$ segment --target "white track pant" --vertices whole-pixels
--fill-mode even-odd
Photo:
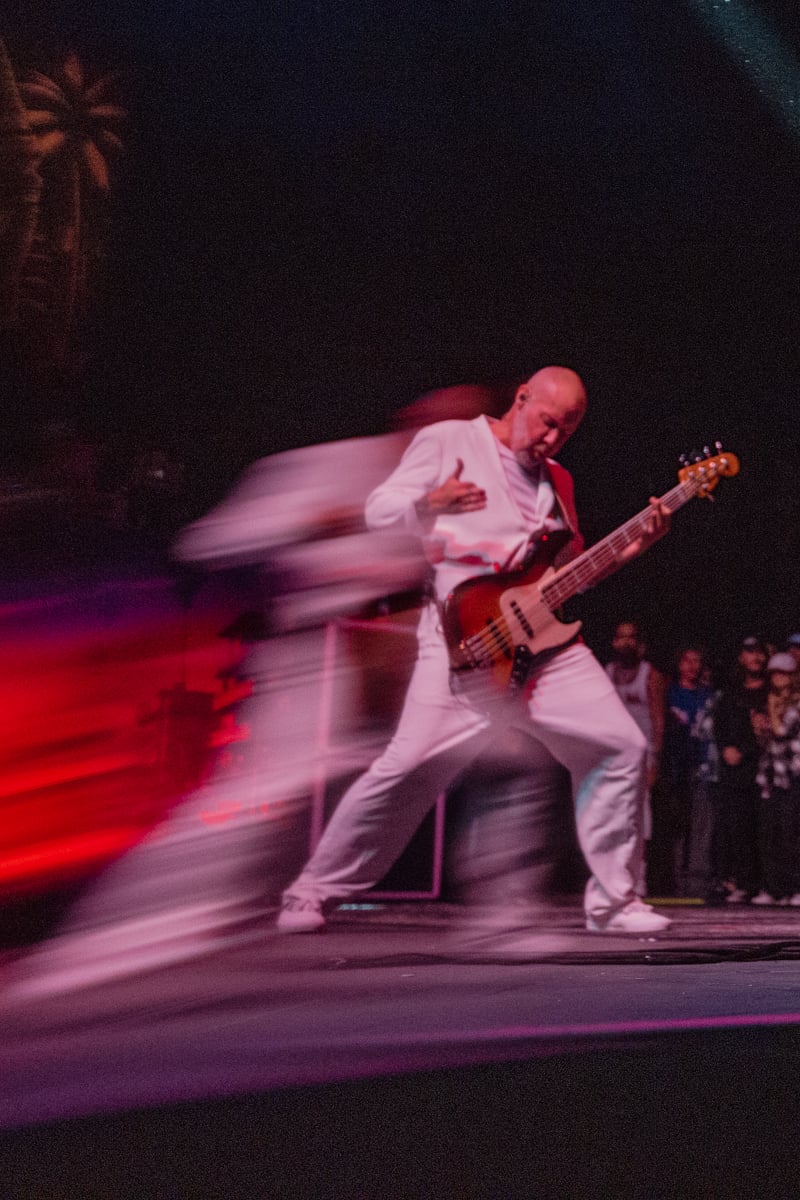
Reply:
[[[312,857],[286,894],[321,901],[344,899],[375,886],[398,857],[435,800],[492,738],[492,723],[486,715],[450,692],[448,658],[434,605],[424,608],[419,628],[419,654],[396,733],[384,752],[343,796]],[[645,739],[598,662],[584,644],[576,643],[557,654],[539,671],[530,700],[515,698],[502,707],[502,720],[522,729],[568,769],[572,781],[578,839],[591,873],[585,892],[586,915],[602,918],[635,899],[634,884],[640,873],[643,849],[641,823],[645,784]],[[539,746],[532,745],[532,762],[542,758]]]

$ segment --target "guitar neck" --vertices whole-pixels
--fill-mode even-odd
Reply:
[[[586,590],[619,567],[618,556],[630,545],[643,535],[653,510],[649,505],[610,534],[560,569],[541,587],[541,593],[549,608],[556,609],[575,594]],[[698,479],[690,478],[678,484],[661,498],[661,502],[672,514],[697,494],[702,484]]]

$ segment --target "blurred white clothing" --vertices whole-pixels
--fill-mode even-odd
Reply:
[[[449,657],[434,601],[422,611],[418,633],[419,653],[396,734],[384,752],[343,797],[309,863],[285,895],[316,902],[342,899],[374,886],[393,863],[436,798],[493,736],[489,716],[450,690]],[[516,726],[538,742],[531,759],[540,763],[543,749],[570,772],[579,842],[591,872],[585,893],[586,914],[599,922],[633,901],[642,859],[641,811],[644,786],[645,738],[622,704],[604,670],[584,645],[574,644],[556,654],[536,672],[532,692],[506,699],[499,712],[500,723]],[[539,504],[534,494],[531,507],[540,516],[538,528],[526,519],[504,467],[500,447],[485,417],[470,422],[446,421],[419,431],[394,473],[368,498],[367,518],[380,529],[417,529],[435,566],[436,594],[442,598],[459,581],[520,561],[540,535],[559,521],[572,527],[574,547],[581,545],[574,514],[571,482],[564,469],[551,462],[529,485],[536,490],[544,482],[547,504]],[[463,477],[487,491],[487,507],[478,511],[437,515],[420,522],[414,504],[452,476],[459,458],[464,464]]]

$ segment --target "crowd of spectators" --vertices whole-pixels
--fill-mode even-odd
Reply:
[[[696,898],[712,904],[739,903],[800,906],[800,632],[793,632],[779,645],[752,634],[742,638],[734,662],[718,673],[712,670],[706,648],[694,644],[681,647],[668,674],[649,665],[639,627],[631,620],[617,625],[609,673],[629,708],[648,735],[652,765],[648,803],[652,813],[648,853],[647,889],[650,894]],[[649,684],[638,697],[634,690],[637,677]]]

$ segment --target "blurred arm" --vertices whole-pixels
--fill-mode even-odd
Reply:
[[[402,530],[423,536],[431,531],[437,513],[426,504],[429,495],[438,486],[442,473],[442,455],[439,440],[429,429],[423,429],[413,439],[395,470],[369,495],[366,505],[366,522],[371,529]]]

